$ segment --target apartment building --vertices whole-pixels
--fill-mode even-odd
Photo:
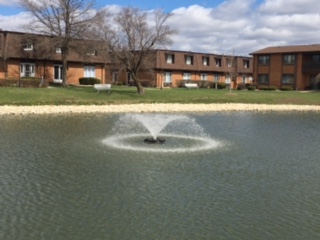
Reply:
[[[159,50],[157,52],[156,68],[155,66],[156,74],[157,86],[169,86],[176,87],[187,81],[198,82],[204,81],[211,82],[223,82],[227,84],[231,84],[232,88],[236,88],[238,83],[250,83],[252,79],[252,73],[253,65],[252,58],[239,56],[231,56],[212,54],[181,51]]]
[[[261,86],[275,86],[279,88],[288,86],[298,90],[313,89],[319,89],[320,71],[320,44],[316,44],[314,45],[306,45],[286,46],[270,47],[259,50],[252,53],[254,65],[253,68],[253,74],[254,82]]]
[[[182,86],[186,82],[196,82],[200,85],[205,82],[212,83],[224,82],[234,88],[240,83],[250,83],[252,79],[253,61],[252,57],[232,56],[192,52],[168,50],[153,50],[147,65],[139,72],[138,76],[141,81],[151,86],[160,88],[165,87],[177,87]],[[42,78],[49,82],[53,82],[58,83],[62,82],[62,71],[61,48],[57,39],[53,37],[48,36],[0,30],[0,79],[7,78],[36,77]],[[104,83],[108,82],[129,85],[134,84],[129,73],[118,64],[116,58],[108,55],[106,52],[99,50],[99,44],[80,41],[73,42],[68,57],[67,80],[67,84],[79,84],[79,78],[84,77],[95,77],[100,79]]]
[[[149,86],[154,86],[158,88],[167,87],[182,87],[184,83],[191,82],[198,83],[199,87],[204,83],[215,83],[222,82],[232,86],[232,88],[236,88],[239,83],[252,83],[252,76],[253,62],[251,57],[235,56],[230,56],[186,51],[166,50],[158,50],[154,50],[153,62],[149,64],[149,69],[141,70],[138,75],[142,82],[149,82]],[[130,84],[131,79],[129,73],[120,73],[115,66],[111,71],[110,75],[113,82],[117,81],[126,84]]]
[[[0,30],[0,79],[9,78],[34,77],[43,78],[49,82],[62,83],[62,68],[61,47],[57,38],[48,36]],[[79,84],[79,78],[84,77],[95,77],[105,81],[105,64],[107,60],[105,58],[102,54],[99,55],[93,44],[86,44],[82,41],[74,41],[70,50],[68,57],[67,82],[69,84]]]

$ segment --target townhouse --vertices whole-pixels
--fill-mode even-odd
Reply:
[[[313,89],[318,90],[320,86],[320,44],[316,44],[314,45],[305,45],[287,46],[269,47],[250,53],[253,57],[254,66],[253,67],[253,75],[254,81],[259,87],[264,86],[274,86],[278,88],[287,87],[291,87],[297,90]]]
[[[9,78],[18,78],[29,77],[44,78],[47,82],[62,83],[62,68],[61,47],[57,38],[48,36],[0,30],[0,79]],[[82,41],[74,41],[72,45],[68,56],[67,77],[67,84],[79,84],[79,78],[84,77],[94,77],[99,78],[103,83],[105,80],[105,67],[107,60],[104,55],[98,53],[93,44],[86,44]]]
[[[222,82],[232,86],[232,88],[236,88],[239,83],[251,83],[252,79],[253,61],[252,57],[232,56],[193,52],[156,49],[152,51],[152,57],[148,59],[148,63],[138,74],[139,79],[147,86],[162,88],[163,87],[179,87],[188,82],[196,82],[200,87],[205,83],[215,83]],[[59,83],[62,82],[62,71],[61,48],[57,39],[53,37],[33,34],[0,30],[0,79],[7,78],[35,77],[42,78],[49,82]],[[67,80],[67,84],[79,84],[79,78],[84,77],[92,77],[99,78],[102,83],[110,82],[116,84],[134,85],[133,84],[130,74],[117,63],[116,59],[100,48],[99,44],[81,40],[73,41],[68,57]]]

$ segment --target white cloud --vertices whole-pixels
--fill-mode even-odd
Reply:
[[[246,55],[252,52],[268,46],[320,43],[320,16],[318,10],[315,6],[319,5],[319,0],[306,0],[302,1],[282,0],[266,0],[258,6],[255,0],[227,0],[215,8],[206,8],[198,5],[194,5],[173,10],[174,16],[167,22],[171,27],[176,29],[180,32],[173,37],[174,43],[170,48],[175,50],[179,50],[214,53],[221,54],[231,54],[234,49],[236,55]],[[0,16],[0,28],[7,30],[17,30],[25,18],[22,13],[14,16]],[[108,9],[113,12],[117,12],[120,6],[114,5],[110,5]],[[8,0],[0,0],[0,4]]]
[[[266,2],[261,5],[259,10],[263,13],[268,14],[282,14],[289,15],[287,14],[306,13],[319,13],[319,0],[303,0],[298,1],[288,0],[266,0],[264,1]]]
[[[18,5],[19,0],[0,0],[0,6],[11,6]]]
[[[12,31],[23,31],[23,25],[26,24],[26,20],[24,19],[30,19],[30,15],[24,12],[23,12],[16,15],[8,16],[1,16],[0,14],[0,29]]]

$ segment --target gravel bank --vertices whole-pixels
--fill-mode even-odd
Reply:
[[[0,115],[10,115],[15,114],[19,115],[36,114],[56,114],[79,113],[120,113],[124,112],[128,113],[151,112],[214,112],[237,111],[257,111],[261,112],[270,111],[294,111],[305,112],[309,111],[320,112],[320,106],[304,105],[277,105],[255,104],[134,104],[130,105],[107,105],[99,106],[95,105],[65,106],[0,106]]]

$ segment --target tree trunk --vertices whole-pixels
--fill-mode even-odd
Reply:
[[[134,74],[132,77],[136,85],[137,89],[137,93],[141,95],[143,95],[145,93],[144,88],[140,82],[135,76]]]
[[[62,54],[62,84],[65,88],[67,85],[67,54]]]

